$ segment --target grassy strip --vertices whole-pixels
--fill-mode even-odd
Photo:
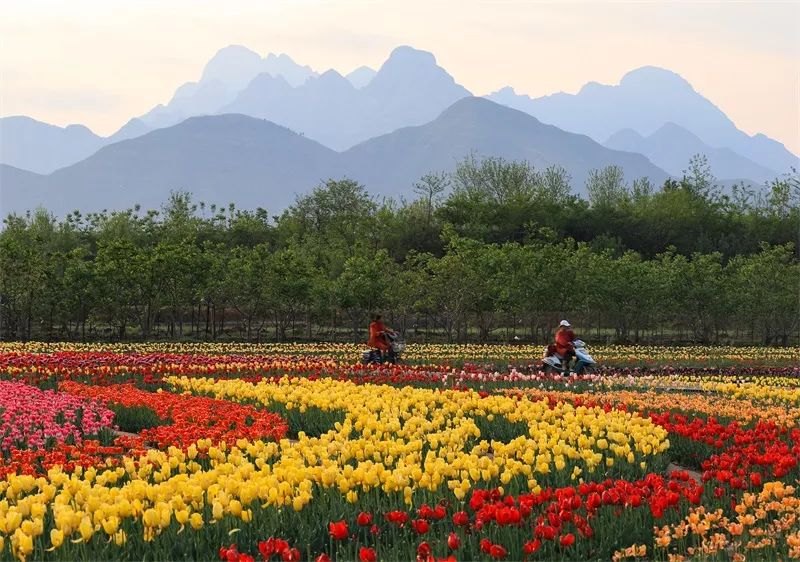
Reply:
[[[132,433],[138,433],[146,429],[171,424],[172,420],[160,418],[151,408],[144,406],[127,406],[115,403],[109,403],[108,407],[114,412],[115,416],[114,421],[121,431]]]

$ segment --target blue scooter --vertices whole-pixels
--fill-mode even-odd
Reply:
[[[586,374],[596,372],[597,363],[588,352],[585,342],[581,340],[576,340],[572,342],[575,349],[576,362],[573,371],[577,374]],[[570,371],[569,365],[563,365],[563,356],[546,348],[543,360],[542,370],[546,373],[551,373],[556,372],[564,374],[568,374]]]

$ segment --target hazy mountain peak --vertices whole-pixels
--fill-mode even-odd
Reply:
[[[62,127],[38,121],[26,116],[0,117],[0,163],[42,174],[48,173],[89,156],[101,146],[103,139],[83,125],[75,124]]]
[[[282,75],[277,75],[267,72],[261,72],[253,78],[243,90],[238,94],[239,98],[249,90],[255,87],[260,88],[272,86],[284,89],[291,89],[292,87]]]
[[[320,90],[329,95],[333,95],[337,93],[355,93],[355,87],[343,76],[335,70],[330,69],[316,77],[312,77],[302,86],[311,90]]]
[[[273,53],[269,53],[264,59],[269,62],[272,61],[279,61],[283,62],[294,63],[294,61],[288,54],[282,53],[277,54]]]
[[[289,55],[283,53],[276,55],[270,52],[262,61],[260,72],[267,72],[274,76],[281,76],[293,87],[301,85],[309,78],[318,74],[308,66],[302,66],[295,62]]]
[[[668,121],[652,134],[651,137],[668,136],[674,139],[680,138],[686,140],[690,140],[693,142],[703,142],[695,134],[683,127],[671,121]]]
[[[630,128],[624,128],[610,136],[603,145],[612,148],[631,151],[638,143],[644,142],[645,138],[640,133]]]
[[[445,109],[437,120],[442,120],[456,116],[460,117],[470,113],[479,112],[487,113],[494,111],[503,112],[512,111],[516,111],[482,97],[468,96],[458,100],[449,107]],[[526,119],[536,119],[530,116],[525,116]]]
[[[595,81],[590,81],[583,86],[580,90],[578,95],[585,94],[591,94],[600,91],[604,89],[609,88],[609,86],[601,84]]]
[[[429,52],[420,50],[407,46],[401,46],[394,49],[387,60],[383,64],[366,89],[375,92],[380,91],[402,95],[397,89],[412,93],[418,98],[428,93],[432,94],[437,90],[443,91],[457,89],[459,94],[441,107],[445,107],[457,99],[471,94],[465,89],[456,83],[453,77],[444,69],[437,65],[435,57]]]
[[[338,82],[347,79],[337,71],[333,69],[329,69],[321,74],[319,77],[319,80],[334,81]]]
[[[65,127],[66,131],[83,133],[92,135],[94,134],[87,126],[80,124],[70,124]]]
[[[389,57],[382,67],[389,65],[411,64],[418,65],[436,65],[436,61],[435,57],[432,53],[414,48],[410,46],[405,45],[396,47],[391,53]]]
[[[756,184],[770,180],[777,173],[728,148],[716,148],[705,143],[695,134],[679,124],[668,121],[646,138],[631,129],[621,130],[610,137],[604,144],[610,148],[644,154],[655,164],[675,175],[680,176],[692,157],[699,153],[705,155],[715,175],[722,179],[744,179],[750,183]]]
[[[238,89],[244,86],[258,73],[263,61],[259,54],[241,45],[231,45],[218,51],[206,65],[202,73],[201,82],[213,80],[218,80],[233,89]]]
[[[85,133],[95,135],[89,128],[81,124],[70,124],[63,127],[43,122],[28,116],[22,115],[12,115],[8,116],[0,117],[0,133],[2,133],[4,127],[23,126],[35,127],[41,129],[69,131],[75,133]]]
[[[490,95],[517,95],[516,91],[515,90],[512,86],[505,86],[494,92]]]
[[[620,86],[639,88],[645,87],[649,89],[658,89],[666,87],[678,88],[682,88],[694,91],[690,83],[680,75],[670,70],[664,68],[653,66],[644,66],[628,72],[624,75],[620,81]]]
[[[359,89],[365,87],[377,73],[374,69],[366,66],[361,66],[346,75],[346,78],[352,83],[355,88]]]

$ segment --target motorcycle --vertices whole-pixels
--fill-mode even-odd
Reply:
[[[385,332],[384,335],[388,341],[389,347],[386,354],[382,354],[381,349],[368,349],[363,352],[361,361],[363,365],[390,363],[391,364],[397,364],[401,359],[401,355],[405,348],[405,344],[398,332],[393,331],[391,332]]]
[[[592,357],[588,351],[585,343],[581,340],[574,340],[573,344],[575,352],[576,362],[573,371],[577,374],[586,374],[596,372],[597,363]],[[546,373],[551,373],[556,372],[566,374],[570,372],[569,365],[563,365],[563,356],[555,351],[555,347],[552,344],[545,349],[543,360],[542,370]]]

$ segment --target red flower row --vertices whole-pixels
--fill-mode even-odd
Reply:
[[[760,487],[762,476],[780,479],[797,469],[800,458],[800,430],[795,428],[790,430],[771,421],[758,421],[753,427],[743,428],[736,420],[726,425],[711,417],[706,420],[697,417],[690,421],[685,415],[668,413],[659,414],[651,413],[650,418],[673,434],[720,450],[702,462],[704,481],[715,480],[742,491],[750,486]]]
[[[550,542],[558,549],[570,549],[579,539],[588,540],[594,536],[593,521],[602,510],[608,510],[618,516],[624,511],[647,507],[655,519],[662,518],[667,510],[678,509],[681,503],[700,504],[703,488],[686,473],[678,471],[668,479],[653,473],[639,481],[610,480],[557,489],[549,488],[537,493],[522,494],[518,496],[503,495],[496,489],[474,491],[468,502],[467,511],[459,511],[449,514],[445,502],[434,506],[423,504],[415,512],[389,511],[379,518],[369,511],[357,514],[354,527],[346,520],[329,522],[327,530],[332,542],[356,548],[360,562],[373,562],[376,556],[374,548],[363,544],[364,537],[372,536],[377,541],[386,530],[379,525],[381,519],[391,528],[405,530],[417,540],[414,555],[418,562],[433,562],[444,559],[433,556],[435,551],[446,552],[449,560],[455,560],[455,554],[464,547],[464,541],[469,541],[473,554],[479,551],[494,560],[517,559],[533,554]],[[284,540],[271,538],[258,544],[258,550],[264,560],[270,560],[274,555],[287,562],[300,559],[300,552]],[[230,562],[248,562],[253,559],[233,545],[220,550],[220,559]],[[488,538],[502,528],[521,534],[515,544],[501,544]],[[322,554],[315,560],[322,562],[329,560],[328,554]],[[370,529],[366,535],[353,529]]]
[[[59,387],[67,393],[131,407],[144,406],[154,411],[160,418],[172,421],[168,424],[143,430],[139,435],[140,443],[153,443],[162,448],[172,445],[185,448],[201,439],[210,439],[216,443],[222,441],[232,443],[239,439],[256,440],[260,439],[281,440],[288,431],[288,425],[280,415],[247,405],[204,397],[166,392],[151,393],[138,389],[132,385],[90,386],[68,381]]]
[[[8,474],[25,474],[39,476],[45,475],[50,468],[60,466],[64,472],[71,473],[78,467],[86,468],[93,467],[104,467],[116,465],[123,454],[137,454],[121,446],[101,446],[98,441],[86,440],[79,446],[60,444],[50,450],[11,449],[9,458],[3,461],[0,467],[0,479],[5,479]]]

